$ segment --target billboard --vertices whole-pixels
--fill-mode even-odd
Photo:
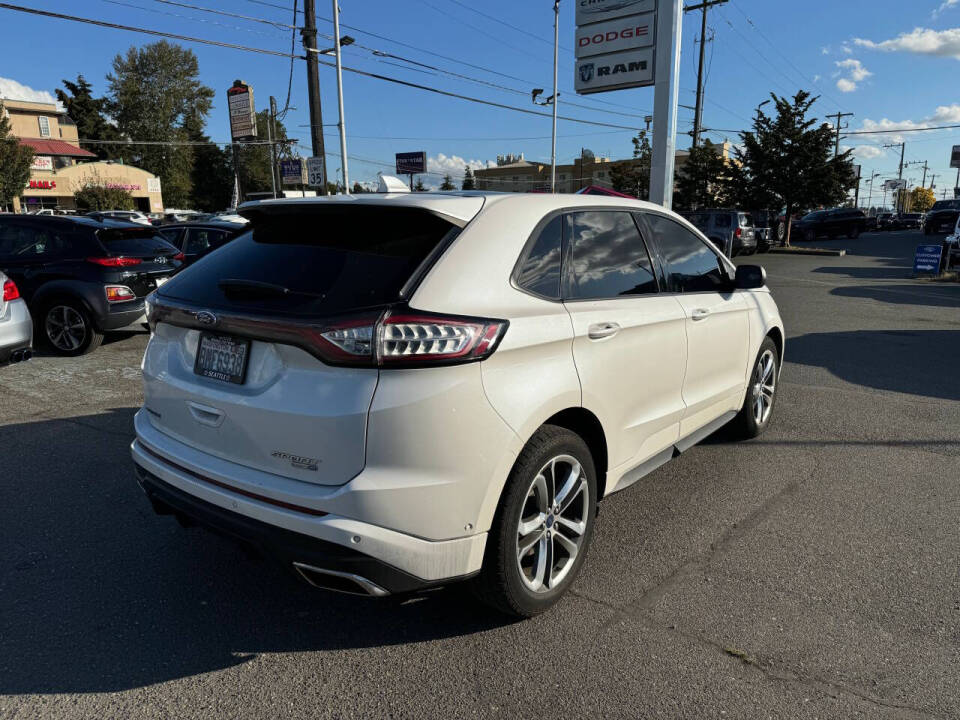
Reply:
[[[577,0],[575,17],[576,25],[581,26],[613,19],[629,15],[651,12],[655,9],[656,0]]]
[[[884,191],[894,190],[906,187],[906,181],[901,179],[891,179],[885,181],[883,187]]]
[[[576,61],[575,91],[579,94],[587,94],[612,90],[652,85],[654,81],[654,47],[647,47],[581,59]]]
[[[396,174],[420,174],[426,172],[426,152],[421,151],[417,152],[396,153],[395,157],[396,169]]]
[[[252,87],[238,80],[227,90],[231,135],[232,140],[237,141],[253,139],[257,137],[255,107]]]
[[[295,158],[293,159],[280,161],[280,168],[281,180],[283,184],[305,184],[306,180],[305,169],[304,164],[301,158]]]
[[[960,145],[954,145],[952,149],[950,167],[953,168],[960,168]]]
[[[655,14],[649,13],[644,15],[637,15],[577,28],[576,35],[576,58],[580,58],[614,52],[650,46],[654,44],[655,28]]]

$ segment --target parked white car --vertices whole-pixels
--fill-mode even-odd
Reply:
[[[87,213],[87,216],[93,217],[99,220],[105,218],[109,218],[131,222],[144,225],[151,226],[152,224],[149,217],[141,211],[121,210],[103,210],[101,211],[95,211]]]
[[[505,612],[528,617],[553,605],[574,581],[591,540],[598,501],[630,485],[725,424],[745,439],[761,434],[771,420],[784,348],[783,324],[759,266],[735,267],[691,224],[659,206],[618,198],[578,195],[397,193],[263,201],[240,208],[252,222],[247,232],[173,277],[150,298],[151,339],[143,361],[145,403],[136,416],[132,452],[139,481],[157,510],[249,540],[320,587],[381,596],[470,578],[481,597]]]

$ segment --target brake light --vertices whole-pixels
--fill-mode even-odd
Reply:
[[[132,300],[136,297],[133,291],[128,286],[113,285],[109,285],[105,287],[106,298],[108,302],[119,302]]]
[[[117,257],[88,257],[86,261],[106,267],[123,267],[139,265],[143,261],[139,258]]]
[[[375,364],[381,367],[450,364],[482,360],[492,353],[507,328],[507,321],[450,316],[430,313],[394,314],[388,312],[375,322],[353,321],[326,329],[320,335],[326,348],[318,348],[332,362],[352,364]]]
[[[178,253],[173,256],[172,255],[172,260],[181,261],[181,262],[185,260],[185,254],[182,252],[178,252]]]
[[[3,301],[11,301],[20,298],[20,293],[14,281],[7,279],[3,285]]]
[[[735,237],[736,238],[740,238],[742,234],[742,230],[739,226],[735,231],[734,235]]]

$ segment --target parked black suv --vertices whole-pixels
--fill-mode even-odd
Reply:
[[[923,228],[926,235],[943,232],[952,233],[960,216],[960,198],[937,201],[926,214]]]
[[[90,352],[99,346],[105,332],[144,322],[144,298],[181,266],[182,254],[149,227],[115,220],[98,221],[87,217],[45,217],[18,215],[0,215],[0,269],[14,280],[27,303],[36,324],[35,337],[60,355],[75,356]]]
[[[165,225],[156,229],[158,233],[185,255],[185,263],[189,264],[203,255],[225,244],[247,229],[247,224],[213,219],[203,222],[190,222]]]
[[[826,236],[832,239],[839,236],[844,235],[852,239],[857,238],[866,228],[866,217],[862,211],[854,208],[837,208],[839,209],[813,211],[794,223],[791,232],[794,236],[807,241],[812,241],[821,236]]]

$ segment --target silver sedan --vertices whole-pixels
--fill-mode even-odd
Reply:
[[[32,356],[33,322],[26,304],[20,295],[16,284],[0,271],[0,288],[2,292],[0,296],[0,362],[10,361],[17,362],[28,359]]]

